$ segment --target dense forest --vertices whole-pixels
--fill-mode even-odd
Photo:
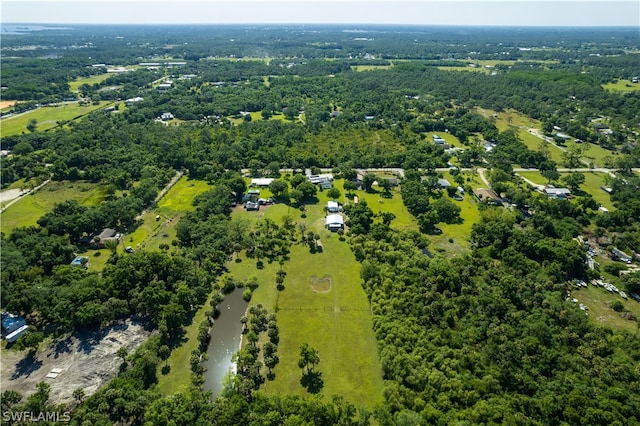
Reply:
[[[136,315],[153,333],[133,354],[124,354],[121,372],[99,391],[61,407],[49,402],[49,385],[42,383],[28,398],[3,387],[2,411],[70,411],[71,424],[262,424],[390,425],[447,424],[615,425],[640,424],[640,341],[636,333],[597,324],[568,299],[572,281],[598,279],[601,271],[589,269],[585,250],[576,238],[587,233],[607,238],[619,248],[640,254],[640,179],[633,169],[640,167],[640,90],[616,93],[601,86],[637,74],[638,40],[636,29],[518,29],[370,27],[355,35],[338,28],[150,27],[78,27],[72,30],[2,36],[3,99],[26,101],[1,112],[6,117],[53,101],[113,105],[41,132],[35,123],[21,133],[2,137],[2,187],[32,188],[46,181],[95,183],[104,188],[105,200],[94,206],[63,200],[41,215],[34,226],[16,228],[1,236],[2,309],[24,316],[32,327],[10,350],[36,350],[44,340],[108,326]],[[345,181],[344,193],[356,191],[357,170],[363,174],[361,194],[372,193],[376,176],[365,169],[402,168],[398,193],[416,229],[394,227],[394,214],[375,213],[366,201],[344,205],[348,230],[339,234],[358,262],[360,282],[368,300],[384,383],[383,402],[368,409],[338,396],[270,395],[262,390],[278,360],[279,314],[255,305],[244,319],[247,343],[236,356],[238,370],[215,399],[203,389],[203,354],[209,326],[232,283],[228,277],[229,263],[241,252],[253,261],[280,264],[276,282],[280,290],[293,245],[302,243],[317,251],[315,233],[295,226],[291,218],[247,224],[231,218],[247,187],[247,176],[274,177],[269,193],[298,213],[317,204],[317,188],[303,177],[306,168],[319,173],[323,167]],[[551,182],[560,182],[559,167],[583,167],[579,154],[554,161],[546,151],[525,145],[517,126],[499,128],[495,116],[511,110],[538,122],[542,133],[552,141],[559,128],[584,145],[605,150],[613,210],[601,215],[593,196],[579,190],[585,178],[561,177],[577,193],[571,200],[556,200],[525,188],[514,167],[533,167]],[[141,226],[143,213],[154,208],[161,190],[178,172],[208,184],[176,226],[176,237],[162,248],[122,255],[115,246],[99,273],[69,265],[83,247],[82,239],[103,227],[131,233]],[[438,185],[441,170],[448,169],[460,187],[472,193],[470,175],[483,167],[493,190],[508,202],[509,209],[478,201],[479,219],[470,227],[469,248],[457,253],[429,252],[430,238],[441,233],[442,224],[462,224],[461,209],[452,199],[457,190],[442,191]],[[157,369],[181,343],[187,326],[202,308],[207,312],[198,337],[201,347],[189,356],[190,388],[171,397],[159,393]],[[96,63],[133,68],[72,89],[69,83],[105,73]],[[627,293],[640,293],[640,277],[636,271],[619,279]],[[434,131],[460,142],[457,151],[432,142]],[[479,60],[498,61],[485,72],[457,70]],[[381,205],[391,194],[389,184],[378,178]],[[181,66],[146,68],[139,63],[181,61]],[[171,79],[171,89],[159,91],[157,83]],[[169,111],[174,118],[167,122],[158,118]]]

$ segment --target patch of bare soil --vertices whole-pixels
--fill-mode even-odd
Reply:
[[[150,332],[145,329],[142,323],[130,319],[125,322],[94,332],[79,333],[63,339],[56,340],[34,355],[29,355],[28,351],[2,350],[0,391],[13,390],[23,395],[23,401],[36,390],[36,385],[40,382],[47,382],[51,387],[49,402],[55,404],[72,402],[74,390],[81,388],[88,397],[117,375],[123,360],[115,354],[120,347],[126,347],[130,355],[148,338]]]
[[[310,284],[314,292],[323,293],[330,291],[332,285],[332,281],[330,277],[326,276],[322,278],[319,278],[313,275],[310,279]]]

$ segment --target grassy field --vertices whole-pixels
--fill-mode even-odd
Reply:
[[[78,92],[81,85],[86,84],[91,85],[103,82],[105,80],[113,74],[107,73],[102,73],[104,74],[93,75],[89,77],[83,78],[79,78],[69,83],[70,90],[73,92]]]
[[[385,70],[389,69],[393,67],[393,65],[354,65],[356,66],[351,66],[351,69],[357,72],[369,71],[376,70]]]
[[[466,71],[473,72],[481,72],[487,74],[489,74],[491,70],[487,68],[479,66],[439,66],[437,67],[439,70],[450,71],[455,71],[462,72]]]
[[[616,293],[609,293],[606,289],[589,284],[588,288],[573,289],[571,295],[572,298],[578,299],[578,303],[583,303],[588,309],[588,315],[590,320],[595,324],[608,326],[614,329],[622,330],[626,330],[633,333],[637,332],[638,326],[636,322],[624,318],[610,307],[610,303],[617,300],[623,303],[625,309],[637,318],[640,318],[640,303],[630,298],[625,301],[621,296]]]
[[[629,80],[624,79],[620,79],[615,83],[611,83],[603,84],[602,87],[606,90],[614,92],[632,92],[640,90],[640,83],[633,83]]]
[[[1,214],[1,231],[8,235],[15,228],[36,225],[38,219],[53,208],[54,205],[68,200],[76,200],[81,204],[87,206],[93,206],[97,205],[105,199],[105,193],[100,185],[86,182],[52,181],[36,192],[24,196]]]
[[[606,176],[604,173],[594,172],[582,173],[585,177],[585,183],[581,185],[580,189],[592,195],[596,202],[602,206],[610,210],[615,210],[610,198],[609,194],[602,190],[600,187],[605,185]],[[542,176],[540,172],[536,171],[524,171],[517,173],[526,178],[539,185],[547,185],[547,179]],[[561,177],[569,173],[560,173]],[[560,185],[563,181],[559,181]]]
[[[469,239],[472,225],[479,220],[479,213],[477,201],[472,194],[465,194],[462,201],[452,201],[461,208],[460,217],[464,220],[459,224],[449,224],[441,223],[436,226],[443,232],[438,235],[430,235],[431,247],[432,252],[439,251],[445,252],[451,255],[460,254],[468,249],[470,243]],[[473,175],[469,172],[464,173],[466,185],[468,184],[473,188],[486,187],[478,175]],[[443,173],[443,177],[451,183],[455,185],[453,177],[448,173]]]
[[[102,109],[114,105],[114,102],[102,102],[98,105],[93,105],[81,106],[77,102],[51,107],[43,107],[10,117],[4,118],[0,121],[0,133],[4,137],[22,133],[28,133],[26,127],[30,120],[35,119],[37,123],[37,131],[49,130],[58,126],[57,121],[68,121],[77,119],[95,110]]]
[[[136,249],[143,248],[151,250],[158,250],[160,245],[164,243],[169,244],[176,238],[176,232],[175,227],[181,217],[188,211],[193,209],[192,202],[195,196],[204,192],[211,188],[205,181],[190,180],[183,176],[167,193],[159,202],[156,208],[145,212],[142,216],[142,223],[135,231],[130,234],[125,236],[124,242],[124,246],[131,246]],[[156,221],[157,215],[161,217]]]
[[[300,344],[308,343],[318,350],[321,360],[318,369],[322,374],[324,395],[341,395],[351,402],[371,408],[382,399],[382,386],[381,369],[378,359],[377,346],[371,323],[372,319],[366,296],[360,285],[359,265],[356,261],[347,242],[339,240],[337,235],[324,229],[324,216],[323,207],[328,199],[320,192],[319,203],[307,206],[307,218],[301,219],[299,211],[284,205],[269,206],[258,212],[248,212],[238,209],[233,213],[235,218],[246,217],[253,222],[267,217],[277,221],[284,215],[290,214],[296,222],[302,221],[321,236],[323,252],[311,254],[307,246],[293,244],[290,259],[283,267],[287,274],[284,284],[285,289],[279,293],[275,285],[275,275],[279,265],[266,263],[263,270],[256,269],[255,260],[242,258],[240,263],[230,263],[229,270],[236,278],[246,279],[253,275],[258,277],[259,286],[255,291],[251,303],[261,303],[271,312],[276,312],[281,333],[278,351],[280,362],[274,370],[276,379],[265,384],[264,391],[269,394],[293,393],[303,395],[308,393],[300,384],[301,372],[297,365]],[[311,277],[330,278],[331,286],[327,292],[316,292],[311,286]]]

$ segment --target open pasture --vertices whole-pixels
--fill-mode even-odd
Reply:
[[[37,131],[44,131],[52,129],[58,126],[58,122],[69,121],[79,119],[83,116],[93,111],[106,108],[115,104],[112,102],[106,102],[95,105],[91,105],[81,106],[76,102],[60,104],[56,106],[44,106],[27,112],[4,118],[0,122],[1,133],[3,137],[24,133],[28,133],[26,126],[32,120],[36,120],[37,126]]]
[[[8,234],[15,228],[36,225],[38,219],[51,210],[56,204],[70,200],[77,200],[81,205],[88,206],[96,206],[105,199],[106,195],[103,187],[98,184],[86,182],[52,181],[37,191],[24,196],[1,214],[1,228],[3,233]]]

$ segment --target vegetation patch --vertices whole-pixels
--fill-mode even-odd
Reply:
[[[331,290],[332,284],[332,279],[328,276],[321,278],[316,277],[318,276],[312,276],[310,279],[310,285],[314,292],[321,293],[325,293]]]

